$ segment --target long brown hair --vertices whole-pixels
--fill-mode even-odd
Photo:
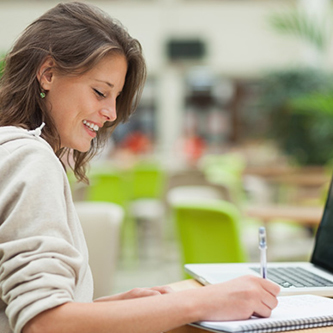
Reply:
[[[61,3],[48,11],[25,29],[5,58],[5,67],[0,83],[0,126],[12,125],[32,129],[40,126],[42,122],[46,124],[42,132],[42,136],[52,147],[59,158],[71,152],[74,162],[70,166],[78,180],[86,180],[86,166],[88,162],[103,145],[116,125],[127,120],[138,104],[146,77],[146,67],[140,43],[129,35],[125,28],[118,22],[97,7],[79,2],[72,2],[68,3]],[[40,67],[47,57],[51,56],[55,63],[55,68],[61,75],[80,75],[91,69],[104,57],[113,53],[119,53],[125,56],[128,66],[125,82],[121,95],[117,98],[117,119],[113,122],[106,122],[98,132],[88,152],[83,153],[75,150],[71,151],[67,148],[61,148],[60,137],[52,119],[46,108],[45,100],[40,97],[41,90],[37,75]]]

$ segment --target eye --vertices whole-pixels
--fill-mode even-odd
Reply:
[[[93,89],[96,94],[100,97],[105,98],[106,96],[98,90],[94,88],[95,89]]]

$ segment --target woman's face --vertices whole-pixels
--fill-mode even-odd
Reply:
[[[81,152],[85,152],[89,150],[91,145],[91,140],[96,137],[96,133],[103,125],[107,121],[113,121],[117,118],[116,107],[116,100],[124,86],[127,69],[127,63],[125,57],[121,55],[111,55],[104,58],[92,69],[83,75],[75,77],[66,76],[62,76],[52,71],[47,82],[41,85],[46,91],[46,103],[49,107],[49,111],[55,123],[55,125],[60,135],[61,143],[61,147],[66,147],[75,149]]]

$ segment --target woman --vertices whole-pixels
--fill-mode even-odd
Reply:
[[[0,87],[0,305],[0,329],[1,333],[60,332],[122,332],[151,333],[165,331],[198,320],[215,320],[248,318],[253,314],[268,316],[277,304],[278,287],[269,281],[252,277],[244,277],[222,284],[191,290],[176,292],[167,287],[135,289],[128,292],[92,301],[92,279],[87,259],[87,251],[81,227],[72,202],[69,185],[60,158],[71,153],[74,173],[79,180],[86,180],[85,166],[108,136],[110,132],[119,122],[126,121],[135,108],[145,80],[146,70],[140,44],[127,33],[125,29],[97,8],[85,4],[72,2],[58,5],[33,22],[22,34],[6,58],[6,64]]]

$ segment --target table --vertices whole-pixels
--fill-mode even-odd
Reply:
[[[319,166],[308,166],[298,167],[278,166],[270,165],[269,167],[265,166],[261,167],[246,167],[244,171],[244,175],[253,175],[258,176],[266,180],[276,182],[290,182],[294,184],[300,185],[311,186],[321,186],[330,180],[331,175],[327,173],[325,167]]]
[[[182,290],[191,288],[195,288],[202,287],[202,285],[196,281],[192,279],[188,280],[177,282],[169,285],[175,290]],[[185,325],[185,326],[180,327],[167,332],[168,333],[207,333],[208,331],[193,327],[189,325]],[[289,332],[302,333],[333,333],[333,327],[323,327],[321,328],[317,328],[301,330],[295,330]]]
[[[288,221],[302,225],[309,226],[318,226],[321,220],[324,208],[320,207],[313,206],[311,207],[307,206],[283,205],[256,205],[248,207],[244,211],[244,215],[262,220],[265,223],[278,219],[288,220]]]
[[[300,202],[318,201],[328,189],[330,183],[331,175],[326,171],[324,167],[272,167],[254,168],[247,168],[244,172],[244,176],[248,177],[250,176],[259,179],[266,187],[266,196],[268,190],[270,198],[269,200],[281,203],[288,204],[291,202],[295,203]]]
[[[286,184],[295,186],[304,187],[321,187],[329,183],[330,179],[329,175],[323,174],[292,174],[288,175],[283,175],[279,176],[269,179],[269,181],[282,184]]]

